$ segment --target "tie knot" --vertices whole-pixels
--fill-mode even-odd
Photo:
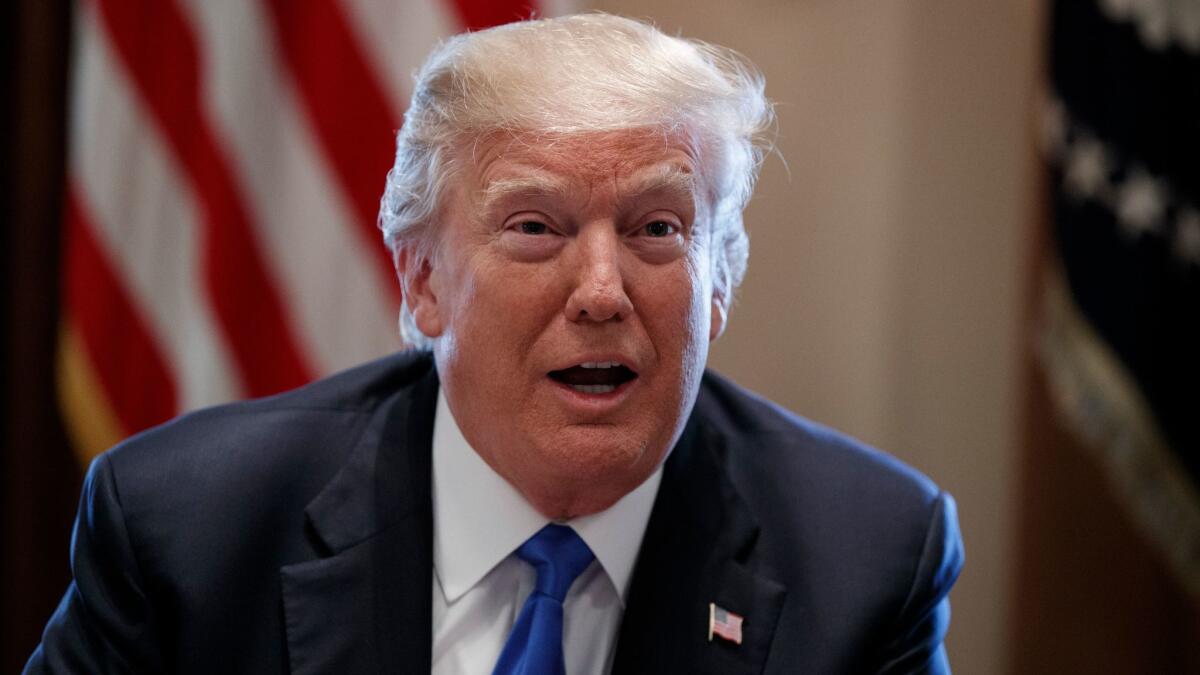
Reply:
[[[548,524],[524,543],[516,552],[519,557],[535,567],[537,574],[536,591],[562,602],[575,579],[587,568],[594,556],[588,546],[570,527],[554,524]]]

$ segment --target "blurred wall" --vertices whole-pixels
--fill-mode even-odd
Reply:
[[[779,149],[791,173],[777,157],[768,158],[748,218],[752,259],[726,334],[713,350],[713,366],[809,418],[830,424],[888,450],[931,476],[958,498],[968,564],[952,596],[955,614],[947,644],[957,674],[980,675],[1006,672],[1011,647],[1006,640],[1014,562],[1019,381],[1024,296],[1032,251],[1035,175],[1031,133],[1032,109],[1041,40],[1037,0],[985,1],[750,0],[734,3],[715,0],[604,0],[596,8],[653,20],[662,28],[736,48],[765,70],[768,95],[778,103]]]

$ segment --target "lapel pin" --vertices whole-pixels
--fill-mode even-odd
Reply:
[[[713,641],[714,635],[739,645],[742,643],[742,626],[744,617],[718,606],[714,603],[710,603],[709,607],[710,611],[709,616],[708,641]]]

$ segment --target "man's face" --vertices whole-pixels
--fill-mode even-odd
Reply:
[[[435,356],[446,398],[466,438],[485,461],[548,516],[565,519],[605,509],[652,474],[678,436],[695,399],[710,340],[720,333],[723,311],[713,312],[711,233],[698,163],[682,144],[672,144],[661,135],[625,132],[547,141],[507,137],[471,147],[471,167],[453,183],[440,216],[441,245],[428,264],[412,270],[404,255],[399,261],[418,328],[436,339]]]

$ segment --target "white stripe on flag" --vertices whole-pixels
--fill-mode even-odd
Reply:
[[[220,340],[199,270],[199,235],[194,201],[182,181],[159,132],[140,106],[140,101],[121,68],[91,4],[80,3],[77,18],[77,44],[69,135],[71,159],[69,170],[80,186],[85,208],[90,211],[97,238],[132,297],[151,334],[165,352],[184,410],[225,401],[240,394],[229,354]]]
[[[299,98],[276,50],[273,30],[262,6],[255,2],[215,3],[204,0],[187,0],[181,5],[190,18],[201,47],[201,68],[206,74],[204,101],[243,194],[271,276],[276,279],[304,351],[314,363],[318,374],[325,374],[395,350],[399,344],[396,326],[397,308],[393,307],[387,287],[394,280],[381,278],[374,257],[352,221],[350,205],[338,186],[298,106]],[[378,187],[382,195],[384,178],[381,174]]]
[[[390,97],[393,108],[398,112],[407,109],[414,74],[431,50],[440,40],[461,31],[450,0],[412,0],[392,2],[381,2],[377,0],[344,0],[343,4],[347,18],[366,54],[369,63],[379,76],[379,81]]]

